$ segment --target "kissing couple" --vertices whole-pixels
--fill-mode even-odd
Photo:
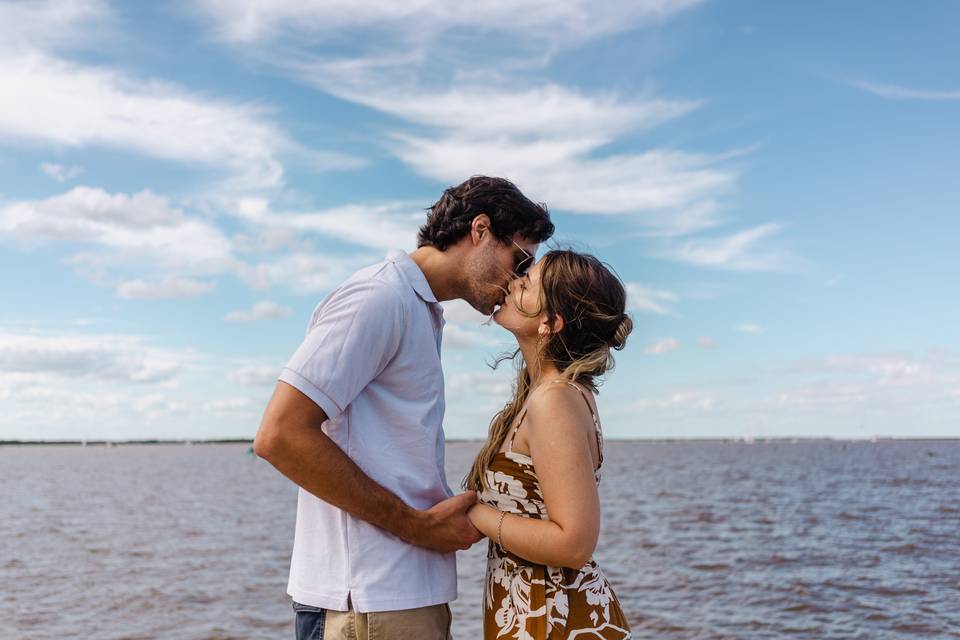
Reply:
[[[456,552],[489,538],[483,605],[483,639],[630,638],[629,624],[608,581],[592,557],[601,525],[598,486],[604,443],[595,398],[598,379],[614,365],[611,350],[622,349],[631,328],[623,283],[593,255],[552,249],[535,262],[537,248],[555,231],[546,207],[528,200],[508,179],[477,176],[446,190],[428,212],[414,252],[392,251],[383,261],[354,273],[315,308],[304,340],[283,369],[256,436],[253,450],[300,487],[288,592],[292,597],[297,640],[445,640],[451,637],[450,602],[457,597]],[[454,496],[445,479],[443,422],[445,405],[441,352],[444,300],[462,299],[515,336],[518,373],[512,396],[490,422],[489,434],[462,485],[465,491]]]

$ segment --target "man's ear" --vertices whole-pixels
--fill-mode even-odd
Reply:
[[[489,217],[485,214],[482,213],[475,216],[471,223],[471,239],[474,245],[478,244],[484,238],[491,234],[491,222]]]

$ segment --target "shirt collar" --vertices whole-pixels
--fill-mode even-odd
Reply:
[[[398,266],[408,282],[420,298],[429,303],[439,303],[423,273],[419,267],[409,254],[404,251],[395,249],[390,251],[386,256],[386,260],[394,263]]]

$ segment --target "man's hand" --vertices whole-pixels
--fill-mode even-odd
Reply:
[[[290,385],[279,381],[254,442],[254,450],[258,456],[267,460],[289,479],[310,493],[358,518],[393,533],[408,543],[442,552],[450,552],[468,548],[482,538],[465,513],[476,501],[476,493],[471,491],[441,501],[428,510],[421,511],[410,506],[368,477],[319,427],[328,417],[312,400]]]
[[[450,552],[468,549],[484,537],[473,525],[467,515],[469,508],[475,504],[477,497],[475,491],[468,491],[442,501],[423,512],[416,530],[409,531],[407,541],[439,552]]]

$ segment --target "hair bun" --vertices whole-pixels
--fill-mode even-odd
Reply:
[[[621,350],[625,347],[627,338],[632,331],[633,327],[633,322],[629,315],[625,314],[622,314],[621,320],[615,332],[611,345],[612,349]]]

